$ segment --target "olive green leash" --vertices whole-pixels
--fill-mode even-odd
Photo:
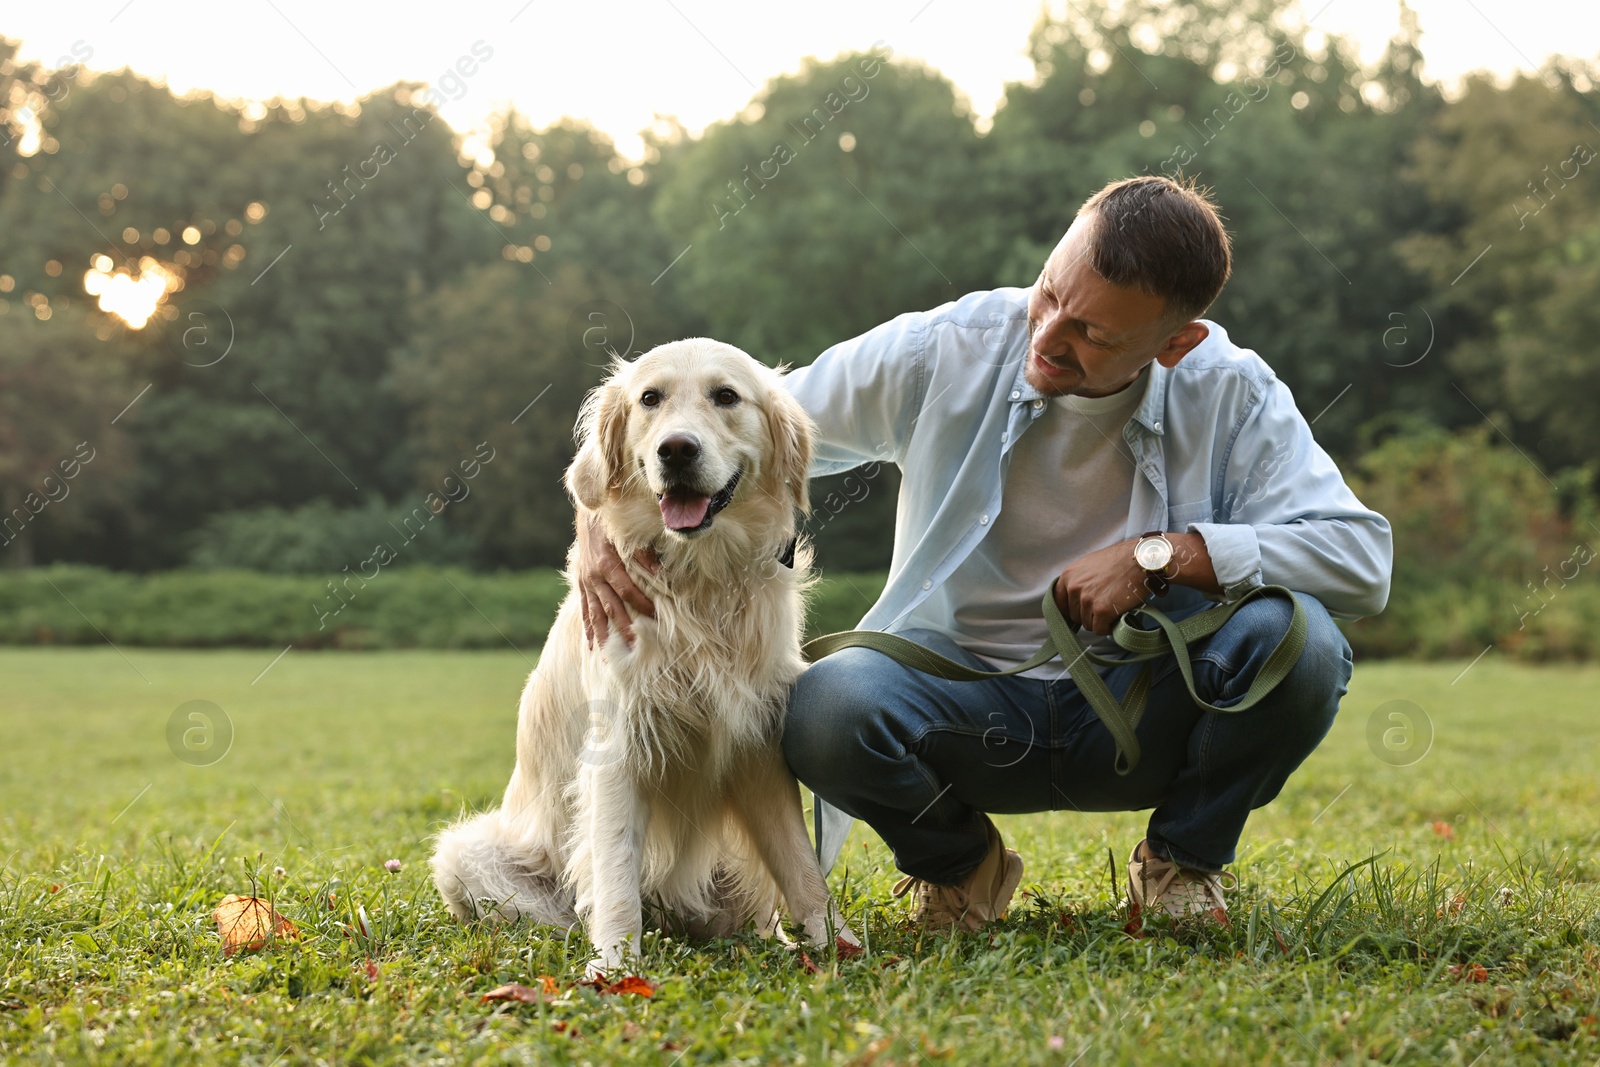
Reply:
[[[1203,709],[1223,713],[1245,712],[1267,696],[1294,668],[1307,642],[1308,624],[1304,609],[1289,588],[1273,585],[1255,587],[1238,599],[1175,621],[1156,608],[1141,608],[1118,620],[1111,637],[1129,656],[1111,658],[1086,651],[1056,605],[1053,584],[1040,605],[1051,638],[1024,662],[1001,672],[978,670],[938,654],[903,637],[879,631],[853,630],[819,636],[802,646],[802,654],[809,663],[846,648],[857,647],[874,650],[918,671],[951,681],[972,681],[1016,675],[1060,658],[1072,673],[1071,678],[1117,743],[1115,770],[1125,776],[1137,766],[1141,753],[1135,730],[1145,710],[1153,671],[1149,661],[1173,655],[1193,701]],[[1293,609],[1289,628],[1255,676],[1243,697],[1230,707],[1218,707],[1202,699],[1196,691],[1189,644],[1215,634],[1243,605],[1256,598],[1285,597]],[[1120,704],[1097,672],[1072,670],[1084,658],[1100,667],[1146,662]],[[1134,614],[1147,615],[1158,625],[1154,630],[1137,629],[1127,620]]]

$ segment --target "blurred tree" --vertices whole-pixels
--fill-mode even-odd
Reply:
[[[485,167],[481,159],[466,179],[492,222],[516,241],[515,261],[537,263],[547,277],[560,267],[573,266],[586,273],[651,282],[678,251],[652,218],[652,206],[661,184],[651,181],[652,166],[634,166],[618,154],[610,139],[585,123],[566,118],[540,131],[531,127],[525,117],[513,111],[497,116],[488,144],[493,160]],[[692,312],[666,305],[660,311],[673,313],[682,333],[692,334],[699,322]]]
[[[1451,316],[1446,352],[1449,365],[1460,374],[1464,391],[1483,412],[1511,416],[1495,421],[1554,465],[1586,461],[1600,452],[1600,359],[1595,358],[1593,339],[1600,330],[1600,309],[1593,297],[1600,284],[1600,126],[1600,73],[1577,64],[1551,64],[1537,76],[1520,75],[1503,90],[1484,78],[1470,79],[1461,97],[1439,113],[1416,150],[1415,173],[1446,221],[1403,242],[1411,262],[1435,283],[1429,300]],[[1462,403],[1464,419],[1478,422],[1483,414]]]
[[[469,498],[451,508],[450,524],[476,536],[482,561],[495,567],[562,566],[572,535],[572,510],[561,481],[573,454],[573,426],[583,394],[601,380],[613,356],[637,352],[674,338],[669,316],[659,311],[648,283],[586,275],[575,265],[557,268],[551,284],[511,263],[479,266],[415,306],[410,342],[395,354],[395,379],[402,396],[415,407],[412,430],[419,482],[438,488],[485,444],[494,457],[481,465]]]
[[[684,255],[669,272],[705,316],[711,333],[770,363],[807,364],[826,348],[902,312],[930,307],[993,282],[983,249],[993,242],[978,183],[978,139],[968,107],[945,78],[923,67],[889,60],[882,52],[851,55],[826,63],[809,60],[800,74],[773,79],[737,119],[714,125],[678,159],[659,198],[658,217]]]
[[[58,303],[31,309],[6,303],[0,317],[0,559],[13,568],[33,565],[37,553],[51,559],[55,553],[38,550],[50,540],[92,529],[106,503],[116,498],[128,462],[122,433],[113,421],[138,392],[127,377],[120,345],[97,339],[82,307]]]
[[[264,504],[293,505],[322,497],[349,506],[369,489],[392,496],[411,482],[403,413],[388,376],[388,351],[402,339],[408,301],[456,274],[473,256],[494,254],[502,242],[474,216],[452,132],[428,109],[411,105],[418,87],[398,85],[350,106],[321,107],[293,100],[239,108],[201,96],[176,98],[164,87],[123,72],[85,79],[41,111],[42,147],[12,171],[29,179],[0,189],[0,221],[9,235],[4,261],[24,285],[51,300],[81,299],[85,286],[169,277],[167,298],[148,323],[129,319],[139,374],[154,386],[124,420],[140,457],[137,482],[129,496],[134,536],[125,557],[108,544],[90,557],[143,568],[180,561],[184,535],[211,513]],[[123,329],[121,320],[98,312],[102,337]]]
[[[0,373],[11,386],[0,399],[0,488],[15,497],[57,442],[29,424],[59,407],[61,427],[92,426],[121,410],[131,461],[91,468],[103,498],[43,509],[29,531],[37,555],[147,568],[181,563],[194,531],[210,520],[236,543],[303,513],[328,532],[361,529],[375,493],[393,507],[425,495],[482,440],[502,451],[454,514],[480,540],[483,563],[558,562],[569,531],[559,485],[577,402],[610,357],[681,336],[712,333],[770,362],[807,363],[826,347],[898,314],[996,285],[1029,285],[1081,201],[1107,181],[1145,172],[1192,177],[1214,190],[1236,239],[1236,274],[1211,314],[1290,382],[1325,446],[1347,460],[1362,448],[1359,426],[1400,410],[1445,424],[1482,420],[1451,380],[1551,468],[1595,454],[1600,366],[1589,354],[1600,268],[1596,70],[1565,60],[1502,88],[1479,79],[1448,105],[1423,78],[1419,27],[1407,8],[1386,56],[1367,68],[1337,39],[1311,50],[1282,0],[1086,0],[1039,22],[1030,41],[1035,77],[1012,86],[987,135],[947,80],[880,47],[773,79],[740,114],[694,138],[669,118],[646,131],[644,159],[628,160],[588,124],[566,119],[542,130],[508,110],[484,137],[457,137],[425,102],[426,86],[402,82],[344,106],[284,100],[242,105],[171,91],[132,74],[43,69],[0,38],[0,273]],[[827,567],[875,568],[888,559],[895,472],[883,471],[862,486],[818,485],[845,503],[813,519]]]
[[[1439,361],[1414,363],[1431,334],[1418,301],[1428,287],[1398,256],[1394,238],[1430,218],[1420,187],[1400,173],[1408,149],[1440,99],[1420,78],[1419,29],[1407,11],[1400,34],[1373,70],[1362,70],[1346,44],[1334,38],[1315,56],[1285,23],[1283,0],[1206,0],[1174,6],[1141,0],[1119,6],[1099,1],[1041,21],[1032,36],[1035,81],[1010,86],[990,137],[1000,231],[1013,235],[999,274],[1010,284],[1030,284],[1082,201],[1108,181],[1148,173],[1196,180],[1215,195],[1235,241],[1234,276],[1210,313],[1238,344],[1256,349],[1294,389],[1309,418],[1337,399],[1317,425],[1318,438],[1336,454],[1351,452],[1360,423],[1397,404],[1415,411],[1451,411]]]

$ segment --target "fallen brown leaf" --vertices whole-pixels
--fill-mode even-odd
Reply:
[[[213,913],[223,945],[224,954],[230,956],[240,950],[251,951],[263,948],[275,937],[298,938],[299,933],[295,925],[275,911],[267,900],[230,894],[223,899]]]
[[[814,962],[804,950],[799,950],[797,957],[797,961],[800,967],[808,973],[815,975],[819,975],[823,972]]]
[[[487,992],[480,997],[480,1002],[502,1001],[537,1004],[547,999],[545,992],[519,983],[507,983]]]
[[[850,959],[862,954],[864,950],[861,946],[847,941],[841,936],[836,938],[836,950],[840,959]]]
[[[653,997],[657,988],[641,976],[627,976],[612,985],[610,989],[603,991],[616,994],[635,995],[646,997]]]
[[[604,994],[617,994],[653,997],[657,988],[641,976],[629,975],[615,981],[609,981],[603,973],[579,983],[593,988],[598,992]]]

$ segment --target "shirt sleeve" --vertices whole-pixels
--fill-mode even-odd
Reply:
[[[1272,378],[1257,409],[1247,417],[1225,462],[1218,513],[1224,521],[1190,523],[1189,529],[1202,535],[1224,595],[1231,600],[1262,584],[1281,585],[1315,596],[1330,612],[1350,619],[1379,613],[1387,603],[1392,567],[1392,532],[1387,519],[1363,505],[1346,484],[1335,463],[1317,443],[1285,384]]]
[[[840,473],[871,461],[900,463],[925,392],[927,331],[924,314],[904,314],[859,336],[828,348],[810,365],[790,372],[784,379],[788,389],[817,424],[818,431],[811,470],[812,477]]]

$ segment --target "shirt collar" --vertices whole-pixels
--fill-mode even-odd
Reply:
[[[1152,361],[1149,368],[1150,376],[1143,398],[1131,419],[1153,434],[1160,435],[1164,433],[1163,413],[1170,369]],[[1042,394],[1026,380],[1026,357],[1017,372],[1008,395],[1011,403],[1016,404],[1030,403],[1043,398]]]

